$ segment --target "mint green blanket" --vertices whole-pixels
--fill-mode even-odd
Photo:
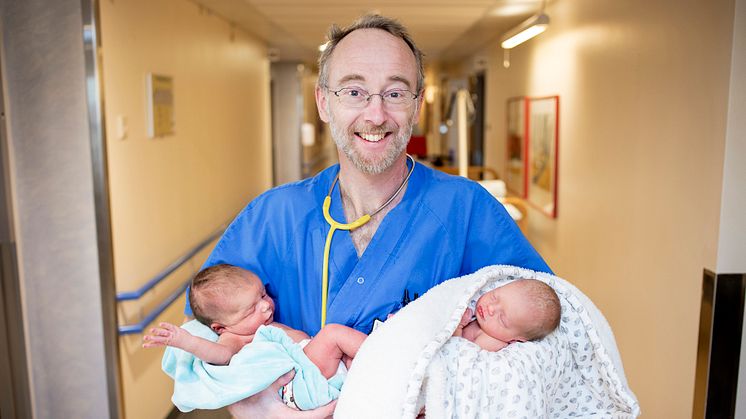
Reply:
[[[162,362],[162,368],[174,381],[174,393],[171,401],[181,412],[188,412],[195,409],[217,409],[231,404],[264,390],[279,377],[292,369],[296,371],[293,383],[295,402],[301,410],[311,409],[327,404],[338,397],[344,378],[338,374],[328,381],[302,351],[302,347],[291,340],[283,330],[272,326],[260,326],[252,343],[246,345],[233,357],[228,365],[212,365],[197,358],[192,354],[176,348],[167,347]],[[219,337],[208,327],[194,320],[181,326],[194,335],[216,342]]]

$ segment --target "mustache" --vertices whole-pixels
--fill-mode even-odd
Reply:
[[[397,128],[394,124],[388,123],[379,126],[369,125],[362,125],[354,126],[352,130],[354,132],[361,132],[374,135],[379,134],[384,134],[388,132],[393,132],[397,130]]]

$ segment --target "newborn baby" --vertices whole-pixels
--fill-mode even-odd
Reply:
[[[522,342],[541,339],[553,331],[559,325],[561,310],[559,298],[553,289],[542,281],[531,279],[518,279],[484,294],[478,299],[474,310],[467,308],[459,325],[453,335],[467,339],[487,351],[497,351],[514,342]]]

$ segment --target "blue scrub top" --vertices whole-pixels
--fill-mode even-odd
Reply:
[[[402,201],[386,215],[362,256],[358,258],[348,231],[336,231],[331,244],[327,322],[346,325],[366,333],[370,332],[375,319],[385,320],[388,314],[445,280],[471,273],[485,266],[496,264],[508,264],[551,273],[547,265],[526,239],[500,203],[477,183],[461,177],[451,176],[418,164],[412,173]],[[340,168],[335,165],[308,179],[271,189],[254,200],[231,223],[203,267],[224,263],[239,266],[257,274],[266,285],[268,294],[276,301],[275,320],[314,336],[320,328],[322,268],[325,239],[330,227],[323,217],[322,204]],[[331,216],[341,222],[345,220],[338,184],[332,193]],[[188,302],[184,313],[192,315]]]

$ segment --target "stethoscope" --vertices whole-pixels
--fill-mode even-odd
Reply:
[[[415,160],[408,153],[406,156],[412,163],[411,167],[402,183],[389,199],[371,214],[366,214],[351,223],[340,223],[333,219],[330,213],[331,197],[334,188],[339,178],[339,173],[335,178],[323,203],[323,213],[325,220],[331,226],[326,238],[324,250],[322,284],[321,327],[325,326],[327,309],[329,261],[330,249],[332,238],[336,230],[345,230],[350,231],[360,227],[370,221],[370,219],[382,210],[393,201],[404,188],[413,172],[415,165]]]

